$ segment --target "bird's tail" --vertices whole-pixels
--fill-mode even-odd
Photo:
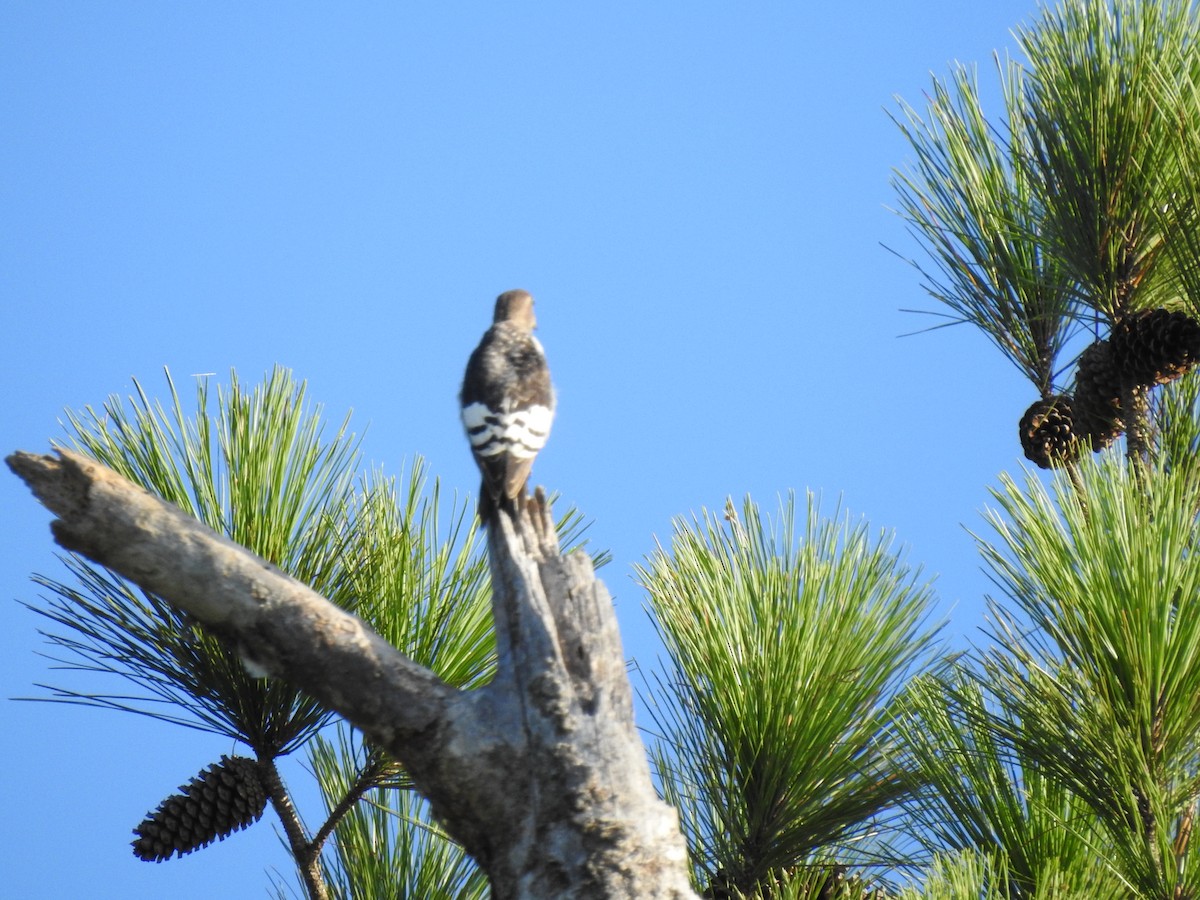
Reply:
[[[524,486],[517,495],[511,498],[504,496],[497,497],[489,491],[487,482],[485,479],[480,488],[477,512],[481,526],[485,528],[489,526],[501,508],[507,511],[514,519],[524,506],[527,498]]]

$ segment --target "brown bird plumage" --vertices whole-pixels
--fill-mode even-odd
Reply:
[[[483,476],[479,508],[480,519],[486,524],[496,508],[510,505],[523,495],[533,462],[548,437],[554,413],[555,396],[542,347],[532,332],[536,325],[531,294],[516,289],[500,295],[496,301],[494,321],[469,359],[460,396],[462,420],[476,461]]]

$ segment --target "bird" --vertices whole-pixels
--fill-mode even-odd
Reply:
[[[513,511],[515,501],[524,496],[533,461],[548,439],[555,410],[556,398],[543,348],[532,332],[536,326],[533,297],[522,289],[504,292],[496,299],[493,323],[469,358],[460,394],[461,419],[482,477],[478,514],[485,527],[500,507]]]

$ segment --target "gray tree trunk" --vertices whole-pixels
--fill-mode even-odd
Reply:
[[[514,518],[502,512],[488,533],[499,661],[494,682],[476,691],[459,691],[396,651],[361,621],[266,562],[93,460],[63,450],[57,457],[16,452],[7,463],[58,518],[51,526],[58,543],[111,569],[190,614],[235,646],[247,661],[293,683],[345,717],[404,764],[447,831],[466,848],[488,874],[495,898],[694,898],[686,872],[686,852],[675,811],[657,797],[632,716],[631,692],[611,600],[585,552],[561,555],[548,505],[540,492]]]

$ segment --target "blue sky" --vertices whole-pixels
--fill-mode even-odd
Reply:
[[[931,307],[914,271],[882,245],[909,256],[915,249],[894,213],[889,171],[910,156],[888,114],[898,94],[917,106],[930,78],[956,59],[990,68],[991,51],[1014,47],[1009,29],[1035,15],[1034,2],[712,3],[93,3],[12,0],[0,6],[0,328],[4,337],[2,450],[46,450],[63,412],[132,391],[132,377],[161,394],[165,366],[185,389],[192,372],[256,381],[276,363],[291,367],[335,421],[352,408],[366,457],[395,473],[420,453],[448,491],[474,492],[478,481],[455,412],[460,374],[501,290],[530,289],[560,397],[555,431],[533,474],[593,519],[592,538],[616,557],[606,572],[630,655],[649,665],[655,648],[630,567],[669,535],[671,518],[748,494],[772,511],[781,492],[813,490],[895,536],[936,581],[951,638],[964,641],[981,626],[987,585],[970,537],[998,473],[1021,465],[1015,423],[1037,392],[978,334],[965,327],[900,338],[929,322],[899,310]],[[129,831],[164,795],[231,748],[226,741],[128,715],[0,699],[0,759],[5,783],[5,892],[14,897],[189,898],[265,896],[269,869],[291,876],[272,819],[199,854],[156,866],[133,859]],[[0,576],[0,698],[31,695],[34,683],[68,681],[40,656],[39,619],[14,601],[38,598],[30,573],[59,573],[44,511],[14,476],[3,474]]]

